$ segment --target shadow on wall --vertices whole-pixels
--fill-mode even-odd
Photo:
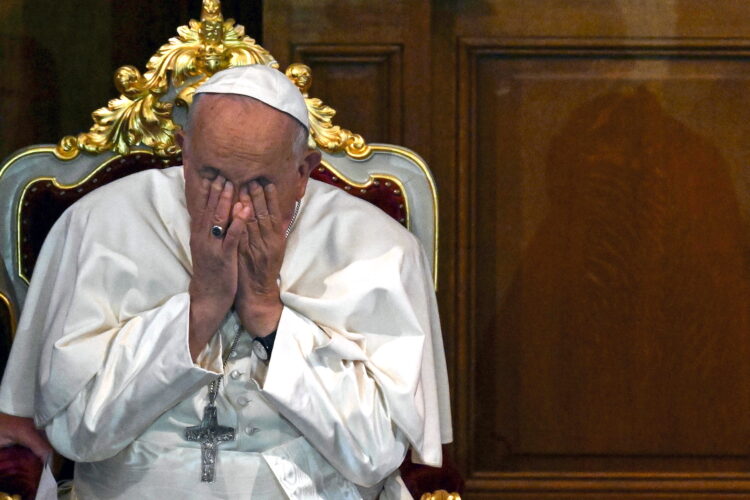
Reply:
[[[546,177],[551,208],[528,247],[494,321],[482,335],[487,359],[509,361],[512,366],[494,371],[496,392],[482,407],[477,421],[495,422],[495,443],[509,459],[513,454],[556,455],[742,454],[745,446],[736,423],[742,421],[750,409],[736,389],[750,382],[748,365],[750,324],[750,243],[726,161],[715,146],[666,112],[657,96],[644,86],[606,93],[577,108],[552,142],[547,156]],[[737,405],[717,412],[711,402],[739,401]]]

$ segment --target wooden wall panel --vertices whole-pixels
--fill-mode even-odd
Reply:
[[[432,28],[433,90],[433,168],[452,180],[440,195],[454,198],[453,208],[442,211],[449,237],[455,233],[455,317],[457,330],[456,451],[468,481],[468,498],[741,498],[748,496],[748,461],[745,395],[749,388],[746,365],[748,191],[745,123],[748,38],[748,6],[734,2],[706,5],[690,0],[675,2],[541,2],[433,2]],[[552,205],[553,193],[568,193],[567,201]],[[569,161],[577,148],[580,161]]]
[[[468,498],[742,498],[750,496],[747,393],[750,389],[748,316],[750,296],[750,215],[746,148],[750,134],[745,118],[750,107],[746,92],[750,66],[750,36],[735,18],[749,18],[748,8],[728,1],[722,10],[692,2],[550,2],[497,2],[473,3],[437,2],[433,14],[433,59],[445,62],[433,70],[433,81],[449,82],[434,92],[433,111],[445,109],[437,123],[447,123],[452,110],[460,116],[455,130],[434,128],[435,169],[455,157],[455,204],[457,317],[457,453],[468,480]]]
[[[461,127],[469,131],[459,145],[468,161],[461,167],[471,206],[462,210],[472,231],[467,280],[469,316],[466,338],[472,382],[469,467],[475,477],[504,488],[523,481],[527,489],[579,488],[592,494],[619,477],[635,492],[648,480],[650,488],[670,490],[671,473],[731,474],[694,489],[746,487],[750,428],[746,393],[749,388],[750,255],[744,146],[750,138],[750,127],[739,125],[750,101],[742,90],[750,74],[750,49],[721,41],[674,44],[632,40],[587,41],[519,39],[515,40],[461,40],[459,56]],[[723,96],[720,113],[712,112],[714,94]],[[577,475],[594,472],[584,482]]]
[[[430,5],[429,0],[397,0],[386,2],[359,2],[328,0],[276,0],[264,3],[264,20],[265,46],[285,69],[291,62],[305,62],[311,65],[313,79],[310,95],[321,97],[338,112],[335,123],[362,135],[368,141],[390,141],[397,136],[401,145],[407,146],[430,160],[429,135],[430,130],[428,80],[430,68],[430,41],[429,37]]]

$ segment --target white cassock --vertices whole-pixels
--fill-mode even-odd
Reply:
[[[410,498],[397,472],[409,446],[416,461],[432,465],[441,464],[441,444],[452,440],[444,353],[429,266],[417,239],[380,210],[335,188],[311,179],[295,226],[289,238],[281,274],[281,296],[284,306],[271,359],[267,366],[252,353],[250,336],[244,332],[234,354],[222,369],[222,354],[240,326],[236,314],[229,314],[195,364],[188,350],[189,284],[192,269],[182,167],[138,173],[95,190],[64,213],[50,232],[37,263],[0,394],[0,411],[23,416],[34,415],[37,426],[44,427],[55,449],[76,462],[75,491],[79,498],[322,498],[331,499]],[[207,383],[224,373],[217,403],[219,424],[236,428],[236,440],[219,444],[214,483],[201,483],[201,444],[185,440],[185,428],[200,424],[207,401]]]

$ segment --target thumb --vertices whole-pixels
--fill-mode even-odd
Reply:
[[[41,431],[33,430],[28,433],[23,444],[29,448],[37,456],[44,462],[53,451],[45,435]]]
[[[225,235],[223,242],[224,251],[236,251],[238,245],[243,231],[245,231],[245,222],[249,214],[249,209],[238,202],[232,207],[232,221]]]

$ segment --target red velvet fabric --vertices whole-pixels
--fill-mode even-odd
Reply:
[[[387,178],[375,176],[365,187],[358,187],[348,183],[338,177],[330,170],[324,166],[320,166],[311,173],[311,178],[318,180],[345,190],[350,194],[373,204],[378,207],[397,221],[406,227],[407,219],[407,215],[405,198],[399,186]]]
[[[42,462],[29,449],[19,446],[12,446],[10,447],[0,448],[0,492],[12,495],[16,494],[20,494],[23,500],[34,500],[38,483],[42,470]]]
[[[0,374],[4,373],[12,342],[12,328],[11,311],[5,301],[0,300]]]
[[[402,479],[413,497],[418,500],[425,493],[431,493],[441,489],[445,490],[449,493],[457,492],[462,494],[464,490],[464,481],[457,468],[450,460],[444,450],[443,457],[443,467],[437,468],[419,464],[415,464],[411,461],[409,453],[400,468]]]
[[[21,268],[25,276],[30,278],[39,252],[46,236],[54,223],[70,205],[98,187],[131,174],[153,168],[161,168],[181,164],[181,157],[176,157],[164,160],[149,154],[138,153],[129,155],[110,163],[81,185],[68,189],[58,188],[49,180],[38,180],[30,183],[21,202]]]

